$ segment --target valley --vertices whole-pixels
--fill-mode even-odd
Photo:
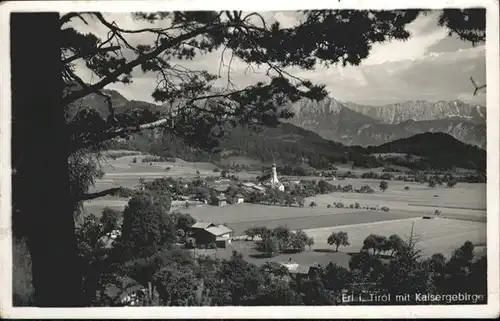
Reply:
[[[172,209],[187,213],[199,221],[225,224],[233,230],[235,239],[228,247],[214,252],[210,250],[197,250],[222,258],[233,250],[241,251],[249,261],[262,264],[267,261],[255,258],[256,252],[252,249],[251,242],[237,241],[247,229],[258,226],[264,226],[270,229],[282,226],[295,230],[301,229],[314,238],[315,244],[310,251],[287,255],[295,261],[307,263],[324,263],[330,260],[344,265],[349,261],[344,254],[327,251],[326,237],[335,230],[348,232],[351,245],[346,249],[347,253],[360,250],[364,238],[373,232],[388,236],[392,234],[409,235],[413,222],[416,233],[422,237],[421,246],[426,257],[439,252],[449,257],[452,250],[469,240],[476,244],[478,253],[484,251],[486,224],[486,184],[459,183],[452,188],[444,187],[433,188],[415,182],[389,181],[388,189],[382,192],[377,189],[380,180],[353,178],[346,178],[345,180],[327,181],[332,184],[352,185],[354,189],[368,185],[376,191],[371,194],[366,194],[335,192],[305,198],[305,207],[286,207],[277,205],[243,204],[231,204],[221,207],[193,202],[189,208],[184,208],[184,201],[173,201]],[[139,154],[109,159],[103,167],[106,175],[96,183],[95,190],[120,186],[134,189],[138,187],[140,178],[149,181],[164,177],[187,180],[216,176],[214,164],[205,162],[187,162],[177,158],[175,162],[162,162],[142,163],[140,160],[148,156]],[[129,199],[110,196],[87,202],[85,206],[85,212],[98,215],[106,206],[122,211]],[[241,171],[236,173],[240,181],[230,184],[238,184],[242,181],[253,180],[259,171]],[[358,203],[361,209],[327,207],[336,202],[341,202],[346,205]],[[319,177],[290,177],[290,179],[317,180]],[[282,260],[285,255],[280,255],[272,260]],[[387,212],[379,210],[383,206],[390,208]],[[316,203],[314,207],[308,206],[311,202]],[[424,221],[423,216],[432,217]]]

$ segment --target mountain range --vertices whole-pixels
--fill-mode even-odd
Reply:
[[[458,100],[431,102],[419,100],[395,104],[380,106],[361,105],[347,102],[341,102],[333,98],[328,97],[319,102],[306,99],[300,100],[288,107],[294,112],[295,116],[284,121],[316,133],[325,139],[348,145],[370,146],[377,145],[427,132],[439,132],[446,133],[465,143],[486,149],[486,108],[482,106],[474,106]],[[129,109],[141,109],[146,108],[153,111],[162,111],[169,107],[141,101],[128,100],[115,90],[105,91],[111,98],[116,114]],[[92,94],[87,96],[79,103],[95,107],[104,117],[108,115],[105,98],[97,95]]]
[[[458,100],[431,102],[419,100],[381,106],[372,106],[341,102],[331,98],[326,98],[320,102],[304,99],[292,104],[290,108],[295,113],[294,117],[286,121],[303,128],[316,132],[324,138],[348,145],[358,145],[363,146],[378,145],[395,140],[427,132],[439,132],[446,133],[465,143],[485,148],[486,144],[486,108],[482,106],[473,106]]]
[[[174,156],[189,160],[210,161],[230,155],[239,155],[263,161],[270,161],[275,157],[289,164],[300,164],[305,162],[314,167],[321,168],[331,162],[353,162],[354,166],[375,167],[390,164],[390,160],[382,161],[373,154],[388,153],[410,154],[423,157],[425,161],[408,164],[415,168],[446,168],[459,167],[483,170],[486,162],[485,151],[479,147],[485,146],[485,107],[474,107],[459,101],[431,103],[418,101],[380,107],[365,106],[342,103],[330,97],[320,102],[302,100],[292,105],[295,117],[282,122],[278,127],[264,127],[258,132],[241,127],[233,128],[221,142],[219,152],[205,152],[194,149],[177,137],[164,137],[165,131],[145,131],[135,134],[127,141],[121,140],[117,147],[137,150],[162,156]],[[116,91],[109,90],[105,93],[110,96],[117,114],[127,111],[146,108],[154,112],[164,111],[169,107],[140,101],[128,100]],[[109,115],[105,98],[95,94],[90,94],[69,109],[74,112],[80,106],[86,105],[96,110],[103,118]],[[433,104],[438,107],[435,112],[432,108]]]

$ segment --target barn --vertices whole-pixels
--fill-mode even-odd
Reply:
[[[191,235],[196,241],[196,245],[204,245],[215,244],[219,247],[224,247],[231,242],[231,238],[233,234],[233,230],[226,226],[221,224],[216,224],[208,222],[196,222],[191,228]]]

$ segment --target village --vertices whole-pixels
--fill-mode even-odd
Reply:
[[[389,185],[398,185],[399,193],[411,199],[411,191],[418,188],[430,190],[429,186],[416,186],[415,177],[411,175],[395,177],[385,172],[382,176],[385,180],[368,179],[356,181],[351,173],[317,173],[316,179],[306,179],[302,177],[280,176],[277,165],[274,161],[272,166],[260,176],[254,178],[238,179],[236,171],[222,170],[219,176],[200,176],[198,171],[192,179],[165,177],[150,180],[141,179],[135,190],[123,189],[118,193],[129,198],[139,192],[157,190],[169,193],[172,199],[170,211],[176,215],[185,215],[192,224],[178,234],[178,246],[192,252],[193,256],[206,255],[227,259],[235,252],[246,253],[245,259],[259,265],[271,262],[286,268],[292,276],[310,277],[318,266],[334,262],[348,268],[349,257],[340,253],[322,253],[322,241],[326,245],[329,234],[336,233],[335,225],[343,226],[342,222],[356,226],[366,226],[365,232],[349,236],[349,241],[337,241],[342,246],[353,248],[353,241],[359,239],[354,248],[361,248],[364,238],[371,234],[370,223],[387,221],[387,230],[401,230],[400,226],[392,227],[390,221],[410,221],[417,218],[433,219],[442,216],[442,209],[438,210],[415,207],[413,212],[402,210],[394,203],[396,211],[391,211],[386,200],[392,196],[385,192]],[[264,244],[267,238],[280,233],[288,235],[276,245],[270,251]],[[112,247],[113,241],[121,234],[118,229],[102,238],[107,247]],[[313,228],[323,229],[332,226],[332,232],[326,235],[315,233]],[[339,200],[331,202],[331,195],[343,195],[332,198]],[[396,177],[401,181],[392,181]]]

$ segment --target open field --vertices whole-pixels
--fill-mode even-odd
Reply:
[[[224,207],[206,206],[196,207],[183,210],[183,212],[189,213],[197,220],[210,222],[225,223],[234,230],[235,235],[242,235],[245,229],[256,226],[265,226],[268,228],[274,228],[280,226],[286,226],[293,230],[298,229],[317,228],[317,227],[365,223],[415,217],[420,215],[414,213],[401,211],[397,212],[390,212],[374,211],[354,209],[344,209],[320,207],[310,208],[271,206],[252,204],[239,204],[237,205],[228,205]]]
[[[361,179],[347,179],[343,181],[331,181],[331,183],[344,185],[351,184],[354,188],[358,188],[364,185],[370,186],[376,192],[371,194],[347,193],[336,192],[334,193],[314,196],[307,199],[307,202],[314,201],[320,206],[325,206],[334,202],[342,202],[345,204],[351,204],[358,202],[362,206],[386,206],[392,210],[397,210],[417,212],[424,215],[433,214],[436,209],[440,210],[444,216],[461,218],[468,217],[475,220],[486,217],[486,184],[476,184],[458,183],[454,188],[442,187],[431,188],[426,185],[416,183],[397,181],[388,181],[389,187],[385,192],[378,191],[379,180]],[[410,186],[409,192],[404,190],[404,186]]]
[[[333,232],[343,231],[347,233],[350,241],[351,245],[347,247],[341,247],[340,250],[344,252],[357,252],[361,249],[363,240],[370,234],[376,234],[383,235],[388,237],[393,234],[397,234],[404,239],[410,236],[411,232],[412,224],[414,224],[414,234],[420,239],[418,246],[423,252],[424,256],[430,256],[435,253],[441,253],[446,256],[450,256],[453,250],[461,246],[467,239],[477,245],[482,245],[486,244],[486,224],[481,222],[474,222],[459,220],[434,218],[436,219],[410,219],[354,225],[318,228],[304,230],[308,235],[314,237],[315,243],[313,247],[317,250],[333,248],[327,244],[327,237]]]
[[[482,223],[444,219],[437,219],[427,220],[419,218],[407,219],[361,224],[319,228],[304,230],[308,235],[314,237],[315,243],[310,250],[307,246],[305,251],[299,253],[283,254],[270,258],[265,257],[255,249],[255,241],[233,241],[226,249],[208,250],[191,250],[196,255],[207,255],[222,259],[229,259],[234,250],[243,255],[244,259],[252,263],[260,265],[269,261],[284,262],[291,260],[300,264],[318,264],[325,265],[331,262],[348,269],[351,255],[360,251],[364,239],[371,234],[380,234],[388,237],[393,234],[397,234],[404,239],[410,236],[412,225],[414,223],[414,236],[420,238],[417,247],[422,250],[422,258],[429,257],[433,254],[440,253],[449,258],[454,250],[461,246],[467,239],[476,245],[475,251],[477,256],[484,255],[486,248],[486,224]],[[327,244],[327,238],[334,231],[342,231],[347,232],[351,245],[347,247],[340,247],[338,252],[334,251],[335,247]]]
[[[217,166],[211,163],[205,162],[188,162],[177,158],[175,162],[153,162],[143,163],[142,159],[149,156],[147,155],[137,154],[139,155],[123,156],[116,159],[108,158],[102,163],[102,169],[106,175],[101,179],[97,180],[94,190],[98,191],[108,188],[122,186],[120,187],[134,188],[138,186],[140,177],[148,181],[158,178],[167,177],[190,179],[195,179],[199,173],[200,177],[217,176],[220,174],[213,171]],[[241,172],[236,174],[242,179],[255,178],[259,173],[253,173]],[[127,151],[115,151],[115,153],[124,153]]]

